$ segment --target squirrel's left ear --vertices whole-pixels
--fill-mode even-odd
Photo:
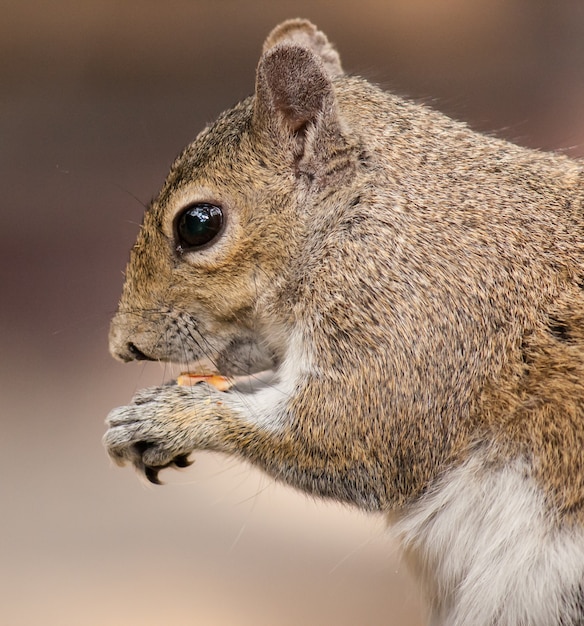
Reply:
[[[293,133],[301,131],[310,123],[316,123],[318,118],[325,114],[334,106],[335,100],[331,82],[322,65],[311,51],[298,45],[285,43],[277,45],[262,56],[257,70],[256,87],[255,118],[262,124],[272,117],[272,122],[282,123]]]
[[[254,120],[258,126],[284,130],[288,134],[303,135],[309,125],[320,126],[336,119],[336,100],[332,83],[334,77],[343,73],[338,55],[324,35],[309,22],[301,20],[292,20],[279,25],[268,37],[264,45],[264,50],[257,69]]]

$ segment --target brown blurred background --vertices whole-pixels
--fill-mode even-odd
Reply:
[[[424,621],[419,596],[384,529],[383,520],[305,497],[232,460],[202,453],[187,472],[162,475],[168,486],[146,489],[131,470],[112,468],[102,448],[103,419],[111,407],[127,402],[136,388],[160,382],[170,374],[157,366],[119,365],[107,355],[107,326],[120,292],[123,268],[146,202],[156,191],[172,158],[209,120],[253,89],[255,65],[265,34],[284,17],[306,16],[318,24],[340,48],[345,68],[468,122],[471,126],[534,147],[584,155],[584,3],[580,0],[300,0],[293,2],[218,0],[56,0],[50,3],[0,0],[0,187],[1,191],[0,268],[1,425],[0,448],[0,626],[361,625],[420,626]]]

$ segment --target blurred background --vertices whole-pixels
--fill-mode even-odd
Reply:
[[[0,347],[1,351],[0,502],[0,626],[356,625],[422,626],[425,617],[419,594],[384,529],[383,519],[311,499],[279,486],[247,466],[216,455],[198,454],[195,465],[183,473],[164,472],[165,487],[146,487],[130,469],[112,468],[102,448],[103,420],[111,407],[126,403],[137,388],[162,382],[169,374],[156,365],[119,365],[107,354],[107,327],[121,289],[122,273],[146,203],[157,190],[173,157],[219,112],[253,91],[255,65],[265,36],[283,18],[309,17],[338,45],[346,69],[468,122],[472,127],[533,147],[584,156],[584,3],[580,0],[298,0],[294,2],[259,0],[55,0],[51,3],[0,0],[0,221]]]

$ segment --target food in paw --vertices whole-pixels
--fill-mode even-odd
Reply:
[[[220,391],[226,391],[230,389],[234,383],[226,377],[216,374],[203,374],[188,372],[184,372],[179,375],[177,379],[177,384],[180,386],[191,386],[202,382],[206,382]]]

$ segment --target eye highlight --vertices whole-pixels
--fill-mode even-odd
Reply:
[[[188,206],[179,213],[175,220],[174,228],[177,251],[180,253],[195,250],[208,245],[216,238],[221,231],[224,223],[224,218],[223,209],[219,206],[208,203],[195,203]]]

